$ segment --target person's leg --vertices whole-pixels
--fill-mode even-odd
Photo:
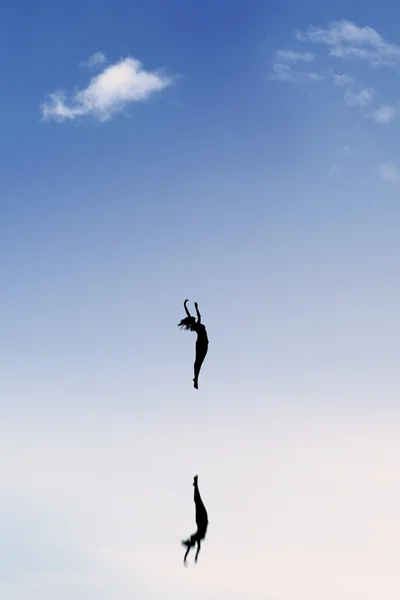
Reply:
[[[202,345],[196,344],[196,353],[194,367],[194,380],[193,378],[195,388],[198,389],[198,379],[201,367],[207,353],[207,347],[206,347]]]
[[[208,520],[208,515],[196,483],[194,492],[195,512],[195,516],[196,522],[198,529],[198,534],[207,528]]]
[[[197,357],[194,364],[194,378],[193,380],[195,389],[198,389],[198,379],[201,367],[203,360],[199,360]]]
[[[201,547],[201,543],[200,539],[198,540],[197,541],[197,548],[195,556],[195,563],[197,563],[198,557]]]
[[[202,501],[198,487],[197,482],[197,480],[195,480],[194,489],[194,499],[196,510],[196,514],[198,510],[203,505]]]

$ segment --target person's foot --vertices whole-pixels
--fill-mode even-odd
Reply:
[[[198,389],[198,384],[196,380],[194,379],[193,378],[194,384],[194,388],[197,389]]]

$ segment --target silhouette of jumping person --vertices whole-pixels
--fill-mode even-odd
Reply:
[[[196,475],[193,482],[194,490],[194,499],[196,510],[196,517],[197,531],[191,535],[189,539],[182,541],[182,545],[186,546],[187,548],[184,558],[184,563],[186,566],[186,560],[191,548],[197,543],[197,550],[195,556],[195,562],[197,562],[201,546],[201,542],[205,537],[208,525],[208,517],[207,512],[200,495],[198,487],[198,476]]]
[[[201,315],[198,309],[198,302],[194,303],[197,315],[197,321],[190,313],[186,305],[189,300],[185,298],[184,306],[187,317],[181,320],[178,326],[182,329],[193,331],[197,333],[196,349],[194,367],[194,388],[198,390],[198,379],[201,367],[207,353],[209,341],[208,338],[206,328],[201,322]]]

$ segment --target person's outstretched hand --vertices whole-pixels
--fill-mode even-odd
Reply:
[[[186,298],[184,301],[184,305],[185,304],[190,300]]]

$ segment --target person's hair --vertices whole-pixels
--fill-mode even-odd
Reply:
[[[192,548],[196,543],[196,534],[192,534],[187,540],[184,540],[181,542],[183,546],[187,547],[188,548]]]
[[[178,323],[178,327],[180,327],[180,329],[191,330],[196,321],[195,317],[191,316],[190,317],[186,317],[183,319]]]

